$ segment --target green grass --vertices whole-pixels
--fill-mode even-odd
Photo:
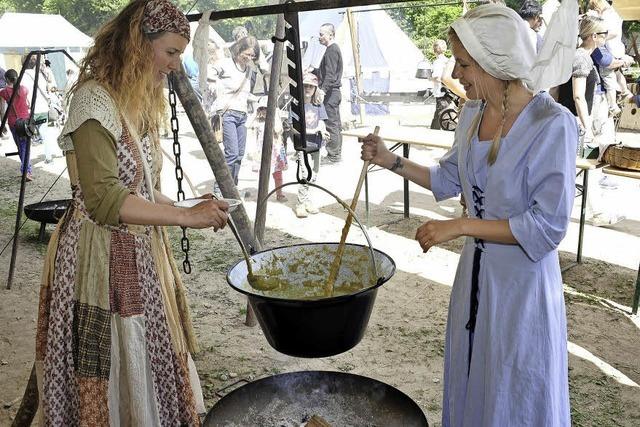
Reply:
[[[572,425],[576,427],[587,426],[596,426],[600,427],[626,425],[639,425],[628,419],[628,424],[620,424],[625,418],[625,409],[621,394],[621,386],[603,374],[598,377],[570,373],[569,381]]]

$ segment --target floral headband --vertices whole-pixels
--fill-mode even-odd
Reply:
[[[190,41],[190,28],[188,20],[182,12],[172,3],[168,0],[151,0],[146,4],[142,24],[142,29],[145,34],[154,34],[167,31],[180,35]]]

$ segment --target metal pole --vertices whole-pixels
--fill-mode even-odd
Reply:
[[[15,85],[16,87],[20,86],[25,70],[25,66],[30,60],[33,55],[47,54],[50,53],[63,53],[77,66],[79,66],[75,60],[63,49],[55,49],[53,50],[42,50],[32,51],[28,53],[22,67]],[[11,106],[16,95],[17,91],[14,91],[8,103],[7,111],[3,117],[0,124],[0,128],[3,128],[5,126],[8,119],[8,110]]]
[[[267,197],[269,186],[269,181],[271,174],[271,163],[273,139],[273,131],[276,118],[276,113],[278,98],[278,91],[282,66],[284,43],[280,41],[274,40],[275,44],[272,58],[271,71],[268,92],[267,109],[265,127],[261,155],[261,163],[258,188],[258,203],[254,228],[254,233],[257,240],[262,243],[264,236],[266,219],[267,203],[259,203]],[[275,37],[282,40],[285,36],[285,24],[284,15],[280,14],[277,19]]]
[[[405,178],[403,183],[404,205],[404,218],[409,218],[409,181]],[[408,143],[403,143],[403,156],[405,159],[409,159],[409,151],[410,147]]]
[[[24,197],[28,165],[30,158],[31,136],[27,135],[27,141],[24,158],[22,164],[22,169],[21,184],[18,202],[13,240],[12,251],[6,288],[11,290],[18,248],[18,239],[22,212],[24,204]],[[37,97],[39,76],[41,57],[41,53],[37,53],[34,82],[34,87],[32,93],[31,108],[29,122],[33,120],[34,113]],[[30,53],[26,59],[17,82],[18,88],[25,71],[25,66],[31,61],[32,53]],[[15,85],[10,102],[12,102],[17,91]]]
[[[583,239],[584,229],[586,210],[586,205],[588,186],[588,180],[589,170],[585,169],[583,173],[583,181],[581,210],[580,215],[578,245],[577,252],[577,256],[576,260],[578,264],[582,262],[582,253]]]
[[[29,52],[24,61],[17,80],[14,86],[19,88],[23,78],[27,66],[31,60],[33,55],[37,55],[36,73],[34,80],[34,87],[32,93],[31,109],[29,119],[29,125],[33,120],[35,103],[37,98],[40,61],[42,54],[60,52],[65,54],[74,64],[78,65],[74,59],[63,49],[55,49],[51,50],[38,50]],[[12,251],[9,271],[6,289],[11,289],[18,247],[18,239],[20,227],[20,223],[24,200],[24,195],[26,180],[26,168],[22,172],[21,183],[16,220],[12,245]],[[0,129],[4,127],[8,118],[8,112],[12,105],[17,94],[15,89],[8,103],[7,111],[0,121]],[[31,137],[27,136],[27,145],[25,153],[25,164],[28,164],[30,157]]]
[[[632,314],[636,315],[638,312],[638,308],[640,300],[640,265],[639,265],[637,278],[636,281],[636,286],[633,300],[632,309]]]

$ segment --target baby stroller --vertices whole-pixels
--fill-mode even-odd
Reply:
[[[447,88],[443,86],[445,93],[444,98],[447,102],[449,106],[442,111],[439,118],[439,122],[441,129],[449,131],[455,131],[458,122],[458,118],[460,106],[460,97]]]

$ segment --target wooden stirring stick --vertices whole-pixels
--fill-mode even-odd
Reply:
[[[325,296],[333,296],[335,283],[339,270],[342,258],[344,252],[346,239],[353,220],[353,216],[351,212],[355,212],[356,207],[358,202],[359,196],[367,171],[369,165],[369,161],[365,159],[350,207],[351,209],[347,217],[342,231],[341,238],[336,254],[331,266],[328,279],[325,285]],[[373,133],[374,135],[378,135],[380,128],[376,126]]]

